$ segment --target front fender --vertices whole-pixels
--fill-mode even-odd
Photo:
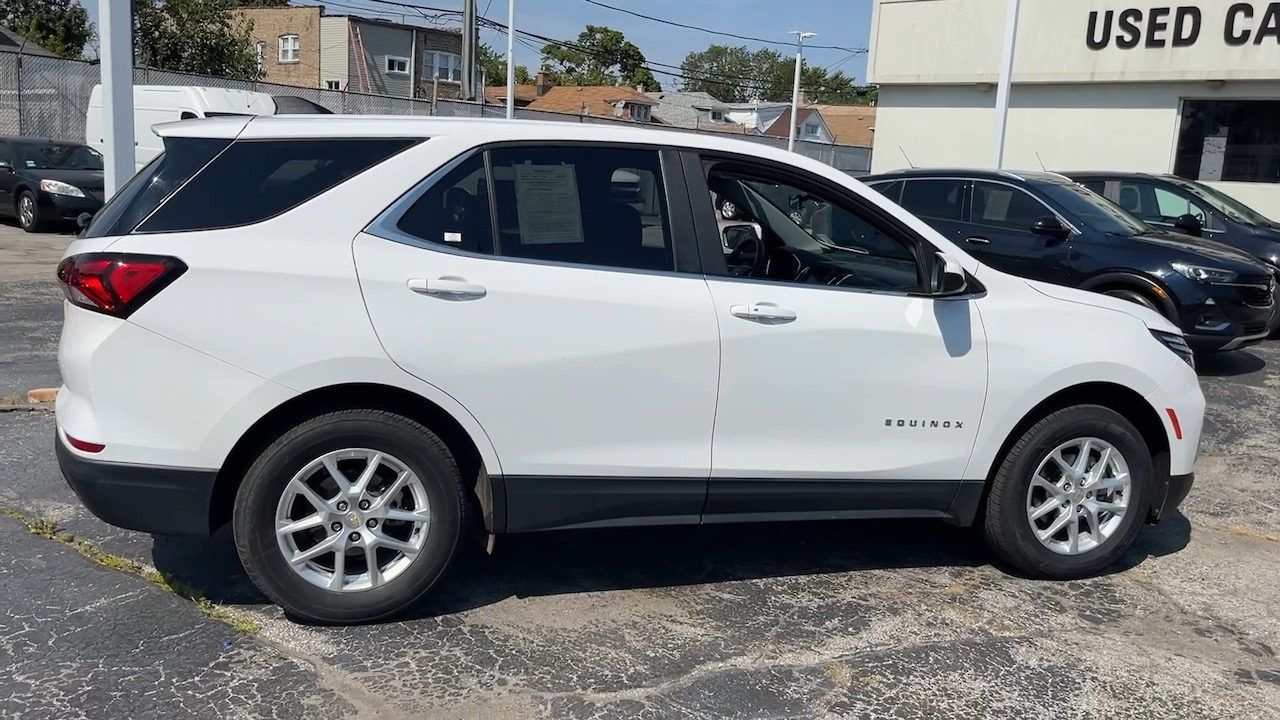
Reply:
[[[1153,294],[1166,318],[1178,318],[1179,314],[1176,305],[1173,301],[1167,288],[1159,281],[1137,272],[1129,271],[1114,271],[1100,274],[1090,278],[1080,285],[1081,289],[1095,291],[1099,288],[1110,286],[1124,286],[1139,290],[1147,291],[1148,296]]]

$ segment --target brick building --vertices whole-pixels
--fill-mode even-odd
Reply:
[[[252,38],[264,81],[295,86],[319,87],[321,74],[321,53],[320,34],[322,6],[283,6],[282,7],[242,8],[234,11],[237,16],[253,21]]]

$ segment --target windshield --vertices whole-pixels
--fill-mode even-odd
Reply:
[[[1275,225],[1273,221],[1228,195],[1209,186],[1181,180],[1170,180],[1175,184],[1208,203],[1234,220],[1247,224],[1268,226]]]
[[[103,160],[100,154],[88,146],[71,143],[42,143],[20,142],[13,145],[17,168],[34,169],[85,170],[103,170]]]
[[[1109,234],[1124,236],[1135,236],[1151,233],[1151,228],[1139,219],[1103,197],[1075,183],[1051,183],[1041,183],[1038,187],[1044,195],[1057,203],[1078,221],[1095,230]]]

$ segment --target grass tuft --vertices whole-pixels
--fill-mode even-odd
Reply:
[[[170,575],[131,558],[107,552],[90,541],[58,528],[55,522],[47,518],[30,516],[18,510],[0,507],[0,514],[23,523],[33,535],[69,546],[88,559],[102,566],[136,576],[166,591],[192,602],[208,617],[225,623],[246,634],[256,634],[261,630],[261,626],[243,613],[232,609],[208,599],[202,593],[179,582]]]

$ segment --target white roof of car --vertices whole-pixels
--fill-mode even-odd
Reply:
[[[539,141],[597,141],[679,146],[707,150],[720,150],[796,164],[821,164],[785,150],[721,135],[699,134],[654,127],[640,127],[623,124],[608,124],[489,118],[418,117],[394,115],[292,115],[288,116],[224,117],[192,119],[155,125],[153,130],[160,136],[254,139],[322,137],[414,137],[473,136],[480,142],[530,140]]]

